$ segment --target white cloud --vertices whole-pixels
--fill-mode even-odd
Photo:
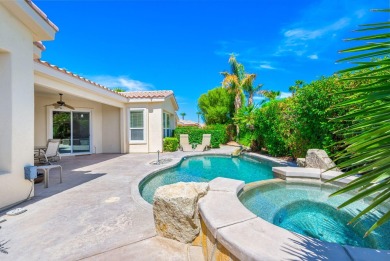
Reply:
[[[259,67],[263,69],[267,69],[274,70],[277,69],[268,64],[261,64]]]
[[[253,99],[257,101],[261,101],[267,99],[263,96],[254,96]]]
[[[278,97],[282,99],[283,98],[287,98],[293,95],[291,94],[293,93],[287,92],[281,92],[281,95]]]
[[[300,28],[289,30],[287,30],[284,34],[285,37],[290,41],[303,41],[315,39],[322,37],[330,33],[340,30],[344,28],[350,24],[350,19],[348,18],[341,18],[332,24],[321,28],[315,29],[306,29]]]
[[[153,85],[151,84],[132,79],[127,76],[117,76],[103,75],[99,75],[97,76],[93,76],[85,77],[92,80],[99,84],[100,84],[109,88],[113,88],[118,87],[126,89],[128,91],[142,91],[149,90],[153,89]]]
[[[279,56],[284,53],[293,53],[298,56],[305,55],[310,48],[313,44],[318,44],[318,41],[323,41],[323,38],[326,37],[335,36],[338,31],[343,29],[349,25],[351,21],[349,18],[344,17],[337,20],[331,24],[326,26],[317,25],[314,29],[310,24],[306,24],[299,26],[292,26],[296,28],[285,29],[283,34],[284,38],[279,46],[277,51],[275,55]]]
[[[311,54],[313,55],[309,55],[308,58],[313,60],[317,60],[318,59],[318,55],[316,54]]]

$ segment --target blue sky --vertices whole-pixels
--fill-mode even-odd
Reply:
[[[221,72],[229,69],[228,60],[230,54],[235,53],[239,62],[243,63],[247,72],[257,74],[256,84],[264,84],[263,90],[280,90],[283,96],[289,96],[288,89],[298,79],[309,83],[323,75],[329,75],[345,67],[345,64],[335,64],[336,60],[343,57],[337,52],[350,46],[343,39],[361,35],[352,32],[361,24],[389,20],[388,14],[369,12],[374,8],[389,8],[388,0],[302,0],[298,1],[284,0],[243,0],[225,1],[221,0],[197,1],[186,0],[166,1],[137,0],[119,1],[36,1],[34,1],[60,29],[54,41],[43,42],[48,49],[42,54],[42,59],[109,87],[122,87],[130,90],[174,90],[180,108],[178,113],[186,112],[185,119],[197,121],[197,99],[204,93],[213,88],[220,86],[222,79]]]

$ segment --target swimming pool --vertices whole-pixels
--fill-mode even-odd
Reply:
[[[211,155],[209,156],[197,156],[184,158],[178,166],[162,171],[148,177],[140,183],[139,188],[141,196],[148,202],[152,204],[155,191],[159,186],[171,184],[178,182],[208,182],[217,177],[222,177],[241,180],[245,181],[247,183],[274,178],[271,167],[280,166],[281,164],[265,160],[259,160],[246,156],[235,157],[219,155]]]
[[[361,200],[346,207],[338,211],[336,207],[351,197],[351,195],[341,195],[329,198],[330,194],[338,189],[338,187],[331,185],[318,182],[296,182],[274,181],[266,182],[246,191],[239,196],[240,201],[250,210],[256,215],[269,222],[286,229],[300,234],[316,238],[324,241],[353,246],[378,249],[390,249],[390,224],[388,223],[377,229],[364,239],[364,234],[375,221],[375,216],[380,216],[380,212],[376,211],[369,215],[363,220],[353,225],[346,225],[358,212],[368,206],[368,202]]]

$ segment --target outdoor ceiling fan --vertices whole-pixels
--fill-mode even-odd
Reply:
[[[62,99],[62,95],[64,94],[60,93],[59,92],[60,98],[60,100],[55,103],[48,105],[49,106],[53,106],[57,109],[58,108],[66,107],[72,110],[75,110],[75,108],[71,106],[66,104]]]

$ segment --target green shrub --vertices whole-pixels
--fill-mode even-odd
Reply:
[[[342,148],[338,145],[334,144],[342,139],[341,135],[334,132],[346,127],[351,122],[339,122],[331,121],[331,119],[345,114],[348,110],[339,108],[336,106],[345,99],[345,95],[339,94],[334,94],[340,92],[349,88],[349,83],[341,80],[339,75],[338,76],[324,77],[320,79],[312,82],[303,88],[299,89],[294,97],[290,98],[291,101],[287,112],[290,123],[291,134],[287,142],[292,155],[295,157],[304,157],[308,149],[315,148],[326,150],[331,155]]]
[[[269,154],[273,156],[284,156],[289,155],[288,147],[286,141],[286,123],[284,120],[284,111],[286,107],[286,104],[284,100],[272,100],[256,111],[255,130],[255,134],[256,140],[255,142],[258,146],[266,148]]]
[[[335,75],[328,77],[323,77],[306,85],[298,90],[294,96],[281,100],[273,100],[266,103],[261,107],[254,111],[255,115],[255,127],[253,133],[252,148],[260,149],[265,148],[272,156],[283,156],[304,157],[308,149],[314,148],[326,150],[331,155],[343,148],[343,144],[337,143],[343,137],[336,132],[348,126],[352,122],[339,122],[329,120],[345,114],[350,109],[340,108],[336,106],[346,98],[338,92],[351,88],[350,84],[341,79],[346,75]],[[242,129],[242,133],[246,134],[249,130]],[[243,136],[243,142],[246,142],[246,136]]]
[[[211,147],[214,148],[219,148],[221,144],[225,143],[226,136],[226,130],[222,129],[212,129],[214,128],[209,129],[207,128],[203,129],[196,127],[177,127],[174,133],[175,137],[179,140],[180,138],[180,134],[188,134],[190,143],[195,143],[199,144],[202,143],[203,134],[211,134]]]
[[[225,124],[231,122],[231,118],[233,117],[234,111],[234,96],[230,94],[226,89],[221,87],[217,87],[217,88],[210,90],[206,93],[201,95],[198,101],[198,107],[201,113],[203,119],[207,125],[212,124]]]
[[[225,144],[231,140],[230,137],[230,135],[228,131],[228,126],[230,125],[216,124],[214,125],[209,125],[204,128],[204,130],[218,131],[220,132],[216,133],[216,134],[221,137],[216,139],[219,140],[220,144]]]
[[[179,142],[177,138],[173,137],[165,137],[163,141],[163,151],[169,151],[174,152],[172,151],[177,151],[179,144]]]
[[[250,147],[251,146],[253,137],[252,133],[248,131],[244,132],[241,131],[240,134],[239,143],[247,147]]]

